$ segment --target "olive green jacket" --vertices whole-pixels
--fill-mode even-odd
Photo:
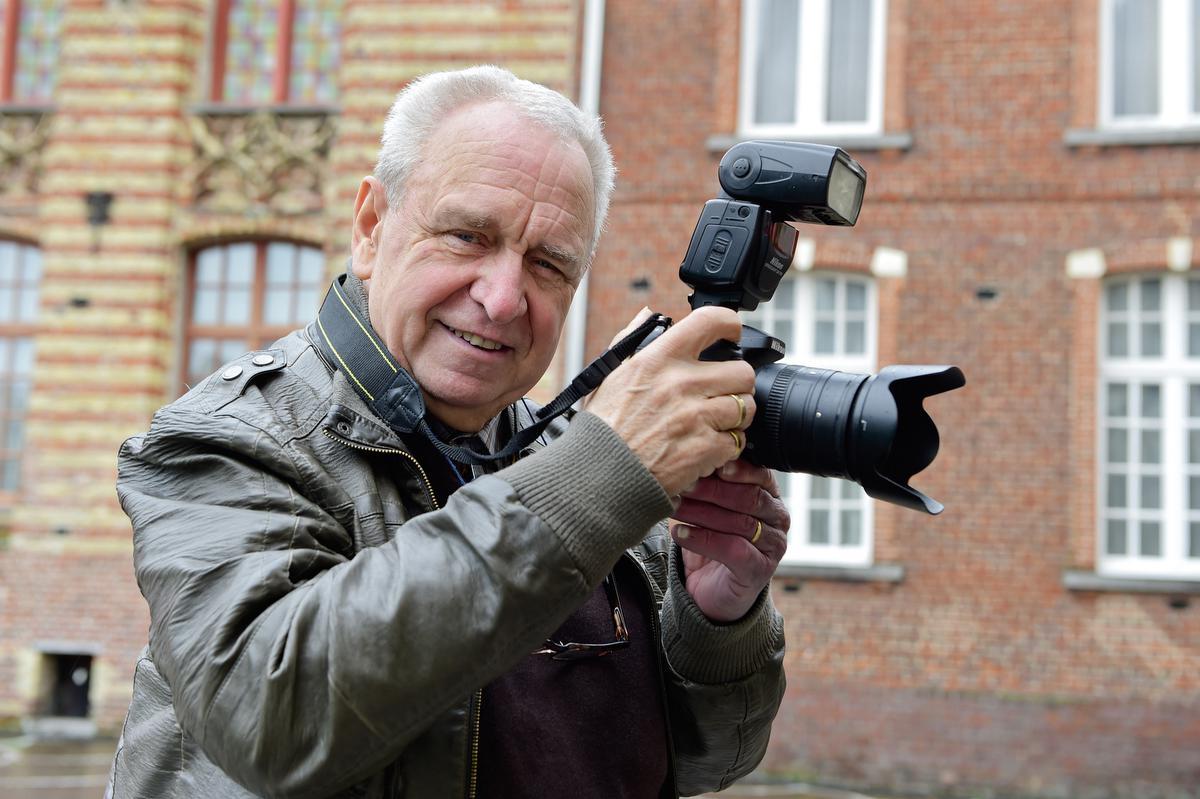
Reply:
[[[783,624],[766,591],[744,621],[716,626],[699,612],[679,580],[681,564],[660,522],[672,509],[666,494],[609,426],[582,412],[513,465],[470,482],[439,509],[421,465],[320,356],[305,332],[296,332],[263,353],[250,353],[156,414],[149,432],[126,441],[119,454],[118,494],[134,528],[135,573],[152,615],[148,646],[136,667],[133,695],[108,789],[113,797],[461,797],[474,795],[474,699],[480,689],[540,645],[589,595],[623,553],[641,567],[661,607],[662,670],[677,789],[686,795],[724,787],[760,762],[783,690]]]

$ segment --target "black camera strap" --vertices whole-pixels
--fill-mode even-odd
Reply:
[[[623,361],[632,355],[654,330],[668,327],[672,320],[660,314],[653,314],[633,331],[587,366],[556,398],[537,412],[533,424],[517,432],[498,453],[489,455],[444,443],[430,427],[421,391],[413,377],[398,364],[370,325],[349,300],[343,286],[347,276],[343,274],[333,282],[317,316],[315,342],[328,362],[347,376],[357,392],[376,414],[399,434],[419,432],[446,456],[460,463],[480,465],[513,457],[540,436],[550,422],[596,388]]]

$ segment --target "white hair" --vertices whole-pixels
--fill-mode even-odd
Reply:
[[[561,94],[542,85],[518,78],[507,70],[486,64],[456,71],[432,73],[416,79],[399,92],[386,119],[375,175],[383,183],[390,208],[397,208],[406,182],[421,160],[426,143],[441,121],[453,112],[469,104],[497,101],[505,102],[531,121],[541,125],[564,140],[579,143],[589,162],[593,179],[595,213],[589,258],[594,254],[603,227],[615,181],[615,168],[610,149],[603,135],[601,120],[582,111]]]

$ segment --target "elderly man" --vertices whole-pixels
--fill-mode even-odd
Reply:
[[[782,692],[782,626],[766,587],[786,545],[787,518],[770,473],[737,460],[753,411],[753,370],[742,362],[699,362],[704,347],[739,335],[738,317],[725,309],[697,310],[615,370],[568,425],[562,418],[511,458],[503,449],[533,422],[524,394],[549,367],[571,299],[594,253],[612,187],[614,167],[598,125],[559,95],[495,67],[426,76],[401,92],[388,118],[377,170],[363,181],[355,203],[349,272],[336,281],[315,323],[233,363],[157,414],[149,432],[126,442],[120,453],[119,496],[134,525],[136,574],[153,619],[109,788],[113,797],[314,797],[673,796],[723,788],[760,761]]]

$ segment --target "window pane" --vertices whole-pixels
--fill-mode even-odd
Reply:
[[[38,314],[38,291],[37,284],[26,284],[19,292],[19,305],[17,314],[17,318],[21,321],[26,322],[31,322],[36,321]]]
[[[841,499],[852,500],[859,500],[863,496],[862,491],[857,484],[849,480],[844,480],[840,479],[836,481],[840,488],[839,492]]]
[[[18,276],[18,267],[17,263],[18,253],[18,245],[14,242],[8,241],[0,242],[0,283],[16,283]]]
[[[1110,428],[1107,432],[1107,462],[1112,463],[1124,463],[1128,461],[1128,434],[1126,430],[1118,428]]]
[[[20,0],[19,35],[17,39],[16,66],[13,82],[13,94],[14,100],[32,103],[50,102],[53,98],[59,49],[62,9],[65,4],[62,0]]]
[[[829,48],[827,70],[827,121],[832,122],[861,122],[867,119],[871,25],[871,0],[838,0],[829,4]]]
[[[1129,355],[1128,334],[1128,325],[1123,322],[1114,322],[1108,324],[1107,328],[1108,334],[1108,339],[1107,354],[1111,357],[1126,357]]]
[[[1200,510],[1200,477],[1191,475],[1188,479],[1189,491],[1189,497],[1188,508],[1191,510]]]
[[[274,96],[274,80],[277,50],[278,13],[276,0],[230,0],[228,24],[228,40],[226,44],[223,101],[236,104],[261,104],[271,102]]]
[[[831,479],[815,475],[811,477],[811,490],[810,494],[812,499],[829,499],[831,495]]]
[[[1161,556],[1161,535],[1159,522],[1141,522],[1139,532],[1139,554],[1148,557],[1156,557]]]
[[[230,287],[226,293],[223,311],[223,323],[233,325],[248,324],[250,320],[250,288]]]
[[[1200,419],[1200,384],[1191,384],[1189,387],[1189,415],[1191,418]]]
[[[1140,285],[1140,309],[1145,312],[1157,312],[1161,310],[1162,302],[1162,281],[1156,278],[1143,280]]]
[[[1200,112],[1200,0],[1192,0],[1192,31],[1191,40],[1193,65],[1192,63],[1193,85],[1192,109],[1193,113]]]
[[[1158,419],[1161,415],[1161,387],[1155,384],[1149,384],[1141,386],[1141,416],[1144,418],[1151,418]]]
[[[269,286],[263,295],[263,319],[266,324],[277,325],[285,325],[292,321],[292,293],[288,287]]]
[[[21,279],[27,283],[31,283],[40,281],[42,274],[42,253],[38,247],[30,246],[26,245],[21,247]]]
[[[1155,430],[1143,430],[1140,434],[1140,462],[1143,464],[1160,464],[1162,459],[1161,449],[1160,445],[1161,439],[1161,435],[1159,431]]]
[[[759,27],[757,37],[758,47],[755,68],[755,98],[754,121],[761,124],[792,123],[796,117],[795,105],[797,70],[799,55],[798,39],[799,29],[799,0],[764,0],[760,5]]]
[[[218,348],[219,365],[233,360],[239,357],[247,351],[247,343],[243,340],[228,339],[221,342]]]
[[[845,347],[844,354],[851,355],[856,355],[865,353],[866,349],[866,343],[865,324],[860,321],[852,321],[847,323],[845,330]]]
[[[1126,507],[1127,503],[1126,486],[1126,479],[1125,475],[1119,474],[1110,474],[1107,478],[1106,506],[1112,508],[1121,508]]]
[[[325,282],[324,278],[325,272],[325,260],[323,251],[317,248],[309,247],[300,247],[299,282],[315,286],[323,286]]]
[[[1106,544],[1105,549],[1108,554],[1113,555],[1124,555],[1127,550],[1127,544],[1126,521],[1117,519],[1111,519],[1107,521],[1106,538]]]
[[[1143,509],[1157,509],[1161,508],[1160,478],[1152,475],[1143,475],[1140,479],[1140,507]]]
[[[341,0],[297,0],[295,7],[290,82],[288,98],[290,102],[301,104],[332,104],[336,99],[336,77],[339,61],[340,32],[338,24]]]
[[[208,325],[217,323],[219,316],[219,292],[215,289],[198,287],[193,298],[193,324]]]
[[[1194,522],[1189,524],[1189,543],[1188,556],[1192,558],[1200,558],[1200,523]]]
[[[267,247],[267,281],[269,286],[289,285],[296,280],[296,264],[297,248],[294,244],[283,242],[272,242]]]
[[[316,290],[310,289],[303,289],[296,294],[295,312],[291,323],[296,324],[306,322],[314,317],[319,307],[319,300],[320,296]]]
[[[15,459],[3,462],[3,477],[0,481],[0,487],[4,490],[11,491],[16,490],[19,486],[19,462]]]
[[[836,281],[829,279],[816,280],[815,290],[815,309],[818,311],[834,311],[837,309],[836,302]]]
[[[1105,290],[1106,300],[1106,308],[1110,311],[1124,311],[1128,309],[1128,300],[1129,288],[1127,283],[1112,283],[1107,286]]]
[[[1111,383],[1107,385],[1107,415],[1112,418],[1124,417],[1128,415],[1128,388],[1127,384],[1119,383]]]
[[[846,283],[846,309],[849,311],[866,311],[866,304],[867,288],[865,284],[858,282],[851,281]]]
[[[257,246],[253,243],[245,242],[229,245],[228,250],[226,280],[230,286],[249,286],[254,279]]]
[[[782,340],[786,344],[792,342],[793,336],[793,328],[791,320],[781,320],[776,322],[772,335]]]
[[[1188,309],[1192,311],[1196,311],[1200,312],[1200,280],[1193,279],[1188,281]],[[1200,0],[1196,0],[1199,4]]]
[[[844,546],[856,546],[860,544],[862,539],[862,525],[861,512],[858,510],[843,510],[841,513],[841,544]]]
[[[1190,430],[1188,434],[1188,462],[1191,464],[1200,465],[1200,430]]]
[[[775,296],[771,304],[777,312],[790,312],[794,306],[794,299],[798,280],[785,280],[780,283]]]
[[[1155,322],[1151,323],[1144,323],[1140,326],[1141,344],[1141,355],[1147,357],[1160,357],[1162,354],[1162,329],[1160,323]]]
[[[814,346],[814,352],[818,354],[835,354],[835,327],[833,321],[817,321],[815,325]]]
[[[815,544],[828,544],[830,539],[829,522],[829,515],[828,511],[822,510],[812,510],[810,513],[810,526],[809,535],[810,543]]]
[[[1160,10],[1158,0],[1113,0],[1113,111],[1116,116],[1151,115],[1158,113],[1159,67],[1158,15]]]
[[[23,376],[31,375],[33,371],[35,344],[32,338],[20,338],[14,340],[12,344],[12,359],[11,370],[13,374]]]
[[[21,449],[23,426],[21,420],[11,420],[6,426],[6,433],[3,440],[5,449],[12,451],[16,451]]]
[[[1189,357],[1200,357],[1200,324],[1196,323],[1188,323],[1188,342],[1187,353]]]
[[[223,247],[211,247],[200,251],[197,255],[196,262],[196,285],[216,285],[222,283],[222,263]]]

